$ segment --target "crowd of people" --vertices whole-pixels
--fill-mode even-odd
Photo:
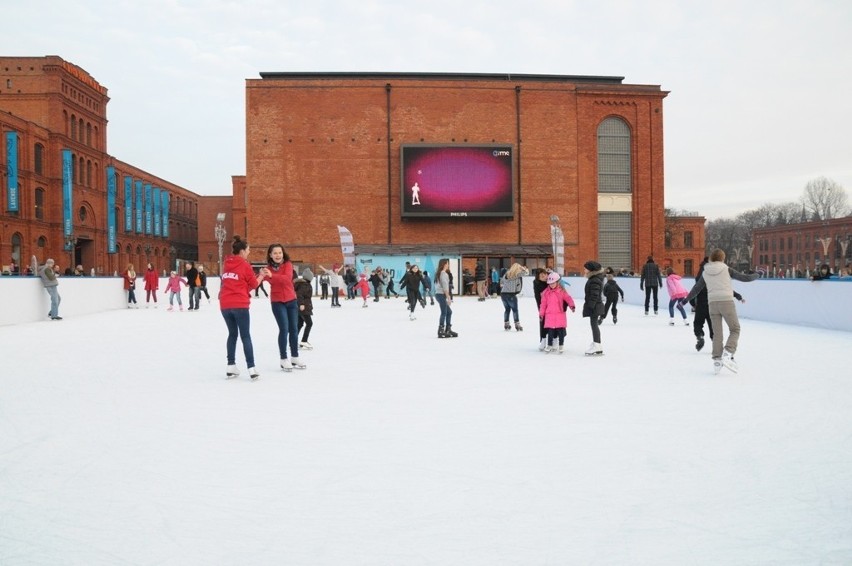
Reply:
[[[268,285],[271,312],[277,324],[280,365],[282,370],[307,369],[298,352],[312,349],[309,339],[313,324],[314,273],[307,267],[298,274],[282,243],[268,247],[265,265],[257,270],[248,262],[249,244],[235,235],[231,254],[223,264],[219,302],[228,332],[226,343],[226,376],[229,380],[240,375],[236,362],[236,343],[241,340],[250,379],[258,379],[251,340],[249,308],[251,294]],[[688,292],[681,282],[681,277],[669,266],[663,271],[649,255],[639,274],[639,290],[645,294],[644,315],[659,315],[659,291],[665,282],[669,298],[669,324],[675,326],[675,309],[680,313],[684,325],[690,326],[685,307],[689,302],[694,313],[692,324],[698,352],[705,346],[705,324],[712,343],[713,372],[718,373],[724,368],[737,373],[736,354],[741,330],[735,304],[746,300],[730,286],[732,280],[748,282],[758,279],[759,273],[742,273],[726,265],[724,251],[717,249],[701,263],[695,283]],[[417,306],[439,305],[437,338],[455,338],[452,304],[456,292],[449,258],[441,258],[433,275],[408,261],[398,282],[393,271],[379,267],[358,274],[354,266],[335,264],[329,269],[319,265],[318,290],[321,301],[330,300],[330,307],[339,309],[341,295],[351,301],[361,300],[363,309],[383,298],[400,297],[404,293],[409,320],[416,320]],[[560,274],[547,269],[535,269],[532,286],[539,318],[539,351],[564,353],[568,309],[575,313],[576,305]],[[586,356],[603,356],[601,326],[611,313],[613,325],[618,323],[618,300],[624,301],[624,291],[615,278],[629,274],[589,259],[584,265],[585,287],[581,315],[589,320],[591,340]],[[462,287],[470,286],[480,302],[498,295],[503,305],[504,330],[522,331],[518,299],[530,270],[517,263],[501,271],[493,267],[489,277],[481,261],[477,263],[473,274],[463,271]],[[181,297],[182,286],[188,289],[189,311],[200,309],[202,294],[211,303],[203,263],[186,262],[184,274],[171,271],[162,290],[170,295],[168,311],[184,309]],[[49,319],[60,320],[59,268],[51,258],[37,272],[50,299]],[[142,275],[146,307],[157,307],[160,277],[150,262]],[[121,274],[128,308],[138,308],[136,293],[138,275],[132,263]],[[814,281],[837,278],[825,264],[810,277]],[[723,322],[729,332],[726,340],[723,335]],[[80,265],[76,275],[83,275]]]

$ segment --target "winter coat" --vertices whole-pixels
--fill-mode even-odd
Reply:
[[[155,269],[147,269],[145,273],[144,278],[145,283],[144,288],[147,291],[157,290],[159,285],[159,277]]]
[[[711,262],[707,263],[701,275],[696,282],[694,286],[687,296],[687,301],[699,295],[702,290],[706,288],[707,292],[708,302],[733,301],[734,295],[731,280],[734,279],[744,282],[749,282],[757,279],[758,274],[747,275],[739,272],[729,267],[723,262]]]
[[[45,288],[49,287],[58,286],[59,283],[58,278],[52,266],[46,265],[39,268],[38,273],[43,285]]]
[[[643,265],[640,281],[640,290],[645,288],[644,286],[654,287],[655,286],[662,287],[662,278],[659,267],[652,260],[648,260],[644,266]]]
[[[200,280],[200,287],[206,287],[207,280],[207,276],[206,272],[202,271],[199,271],[198,276]]]
[[[135,285],[136,273],[134,272],[125,271],[122,275],[123,279],[124,290],[135,289]]]
[[[534,278],[533,285],[533,289],[536,303],[540,308],[541,302],[541,295],[548,287],[546,281],[541,281],[538,275]]]
[[[238,255],[230,255],[225,260],[221,277],[221,286],[219,296],[220,310],[241,308],[248,309],[250,302],[250,292],[258,286],[257,278],[251,265],[247,260]]]
[[[198,276],[198,270],[194,267],[186,271],[185,275],[188,285],[191,289],[197,287],[196,280]]]
[[[604,295],[607,300],[616,300],[620,294],[622,302],[624,299],[624,295],[623,291],[615,280],[611,279],[606,281],[603,290]]]
[[[403,277],[403,281],[404,283],[400,286],[406,288],[408,292],[415,294],[419,292],[420,286],[423,278],[422,276],[422,272],[418,270],[418,271],[409,270]]]
[[[359,279],[357,283],[353,286],[353,290],[357,293],[359,290],[363,298],[365,301],[369,294],[369,285],[367,281],[366,277],[364,277]]]
[[[270,286],[270,301],[275,302],[284,303],[292,301],[296,299],[296,294],[293,282],[294,272],[292,263],[288,260],[280,264],[268,263],[267,268],[271,271],[272,275],[266,278]]]
[[[166,283],[164,290],[164,292],[169,292],[180,293],[181,288],[181,284],[188,286],[187,282],[178,275],[173,275],[175,276],[170,276]]]
[[[487,276],[485,268],[481,263],[478,263],[475,268],[474,277],[475,281],[487,281]]]
[[[541,294],[541,303],[539,309],[539,316],[544,320],[544,328],[567,328],[566,304],[574,313],[575,309],[575,304],[572,297],[560,284],[555,288],[548,287]]]
[[[604,315],[604,304],[602,300],[604,281],[604,273],[602,269],[587,273],[587,281],[585,285],[585,296],[583,310],[583,317],[600,316]]]
[[[312,316],[312,303],[313,289],[311,283],[300,277],[295,281],[294,286],[295,291],[299,307],[300,307],[299,312],[306,316]]]
[[[681,283],[681,276],[673,273],[666,277],[666,282],[668,294],[671,299],[680,299],[687,296],[688,292],[684,288]]]

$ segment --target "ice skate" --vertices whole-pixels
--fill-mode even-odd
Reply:
[[[684,319],[684,325],[686,326],[690,326],[690,322],[686,319]]]
[[[675,321],[674,318],[671,318],[669,324],[669,326],[673,326],[675,325]]]
[[[544,348],[543,347],[543,352],[546,354],[550,353],[553,349],[553,348],[550,344],[546,344]]]
[[[559,345],[558,348],[558,352],[559,354],[563,354],[564,352],[564,347],[563,345]]]
[[[701,351],[705,343],[703,335],[702,337],[698,337],[697,340],[695,347],[697,351]]]
[[[283,371],[288,372],[292,371],[293,367],[289,359],[288,358],[284,358],[280,360],[280,366]]]
[[[522,326],[519,322],[515,322],[515,330],[519,332],[524,330]]]
[[[721,371],[722,367],[722,363],[719,359],[715,359],[713,362],[713,368],[714,374],[718,375]]]
[[[300,348],[303,349],[307,350],[311,350],[314,348],[313,347],[309,342],[305,341],[300,343]]]
[[[417,319],[416,318],[413,312],[410,312],[409,315],[409,320],[413,321]]]
[[[447,325],[445,331],[445,336],[449,338],[453,338],[458,337],[458,334],[452,330],[452,326],[451,325]]]
[[[507,321],[505,321],[504,324],[504,330],[508,331],[511,330],[511,326],[509,322]]]
[[[617,324],[617,318],[614,314],[613,316],[613,323],[614,325]]]
[[[249,374],[250,377],[252,381],[256,381],[259,377],[259,373],[257,369],[254,367],[250,367],[252,368],[248,368]]]
[[[538,349],[543,352],[547,345],[547,340],[546,338],[542,338],[540,341],[539,347]]]
[[[603,355],[602,347],[600,343],[593,343],[589,347],[585,353],[585,355],[590,356],[596,356]]]
[[[239,370],[236,365],[228,365],[226,371],[226,379],[233,379],[239,376]]]
[[[721,361],[723,366],[733,373],[738,373],[738,368],[737,364],[734,359],[733,354],[727,351],[726,350],[723,354]]]
[[[306,369],[306,364],[301,361],[298,357],[292,357],[291,360],[292,367],[296,369]]]

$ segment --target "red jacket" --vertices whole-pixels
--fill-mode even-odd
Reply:
[[[128,290],[132,287],[135,288],[135,282],[136,276],[135,271],[132,277],[130,272],[126,270],[123,274],[124,284],[124,290]]]
[[[270,302],[287,302],[295,300],[297,298],[294,286],[293,277],[294,272],[292,263],[288,260],[278,265],[270,264],[266,267],[271,271],[272,275],[266,279],[270,285]]]
[[[156,270],[152,269],[147,269],[144,276],[145,284],[145,290],[148,291],[152,290],[157,291],[159,283],[159,278]]]
[[[238,255],[232,255],[225,258],[221,280],[221,285],[219,297],[220,309],[249,308],[250,302],[249,292],[258,286],[257,277],[248,261]]]

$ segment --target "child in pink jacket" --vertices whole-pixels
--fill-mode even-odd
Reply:
[[[690,323],[687,320],[687,315],[683,306],[684,300],[688,293],[681,284],[681,276],[674,273],[672,267],[666,268],[666,280],[667,290],[670,298],[669,305],[670,320],[669,325],[675,326],[674,311],[675,306],[680,312],[687,327]]]
[[[554,339],[558,339],[558,352],[563,354],[567,324],[566,303],[573,313],[575,309],[574,300],[570,295],[560,284],[560,274],[551,271],[546,280],[548,286],[541,294],[541,301],[539,315],[543,321],[545,330],[547,334],[547,342],[543,352],[548,353],[554,350]]]
[[[172,311],[174,298],[177,297],[177,301],[181,311],[185,310],[183,309],[180,292],[181,290],[181,284],[188,286],[187,282],[183,278],[179,277],[175,271],[171,271],[170,276],[166,283],[164,290],[165,291],[169,292],[169,305],[168,311]]]
[[[353,288],[353,292],[357,292],[360,290],[363,299],[363,303],[362,307],[365,308],[368,306],[367,301],[369,294],[369,285],[365,273],[361,273],[358,281]]]

